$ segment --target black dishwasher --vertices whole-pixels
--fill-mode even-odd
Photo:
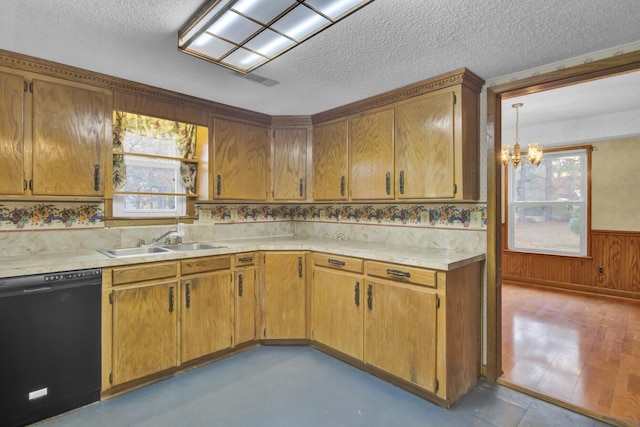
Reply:
[[[100,396],[101,366],[101,269],[89,269],[0,279],[0,426],[20,426],[50,417],[98,400]]]

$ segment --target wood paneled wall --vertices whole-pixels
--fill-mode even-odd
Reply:
[[[640,232],[593,230],[590,237],[591,257],[577,257],[519,252],[505,250],[502,257],[503,279],[512,281],[570,289],[640,299]],[[506,236],[505,229],[502,236]]]

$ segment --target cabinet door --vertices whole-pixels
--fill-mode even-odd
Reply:
[[[6,194],[19,195],[24,193],[24,185],[25,175],[24,166],[25,162],[24,139],[24,126],[23,119],[24,107],[25,81],[22,76],[0,73],[0,194]]]
[[[378,199],[394,199],[394,146],[393,142],[394,134],[394,109],[388,109],[381,111],[370,113],[354,118],[350,122],[350,178],[351,198],[355,200]]]
[[[365,311],[365,323],[364,354],[365,362],[435,393],[436,365],[436,297],[434,292],[421,287],[368,279],[365,297],[367,307]]]
[[[314,340],[362,361],[363,357],[363,330],[364,322],[363,297],[362,290],[364,286],[363,277],[342,272],[319,269],[315,269],[313,275],[312,306],[312,331]]]
[[[304,270],[306,256],[302,253],[281,253],[275,252],[265,254],[265,328],[264,337],[270,339],[293,339],[306,337],[306,298]]]
[[[46,81],[33,80],[33,195],[100,196],[104,195],[104,160],[106,147],[105,130],[108,122],[106,115],[107,100],[105,93]]]
[[[273,200],[306,200],[307,151],[307,131],[304,129],[276,129],[274,133],[273,172]]]
[[[174,281],[160,284],[139,286],[134,288],[114,289],[113,295],[113,385],[117,385],[167,369],[177,366],[177,356],[176,352],[177,342],[177,295],[178,283]]]
[[[347,200],[348,176],[348,124],[346,120],[334,123],[320,125],[313,128],[313,200]]]
[[[454,198],[454,118],[454,92],[447,91],[442,93],[420,97],[416,100],[409,101],[396,106],[396,181],[398,198],[403,199],[426,198]]]
[[[182,297],[181,332],[181,359],[182,363],[231,347],[232,331],[231,273],[227,271],[221,271],[182,279]]]
[[[214,123],[214,198],[219,199],[254,200],[267,200],[268,183],[268,133],[267,128],[215,118]]]
[[[248,268],[235,271],[235,343],[236,345],[255,340],[255,324],[256,268]]]

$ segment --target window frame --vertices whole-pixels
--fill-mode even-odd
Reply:
[[[173,158],[158,156],[143,155],[135,153],[125,152],[113,155],[120,155],[126,158],[125,165],[128,161],[131,166],[147,166],[162,169],[173,170],[176,184],[176,189],[182,189],[182,192],[168,193],[155,193],[128,191],[114,191],[113,198],[113,216],[119,218],[169,218],[182,217],[187,214],[187,198],[188,194],[180,176],[180,170],[181,160],[177,158]],[[149,196],[175,197],[175,209],[171,210],[148,209],[140,210],[127,209],[125,206],[125,198],[130,195]],[[166,167],[173,163],[172,167]]]
[[[591,161],[592,145],[575,145],[571,146],[548,148],[544,150],[544,162],[554,157],[570,156],[574,152],[584,157],[581,166],[581,173],[582,177],[581,190],[587,192],[578,200],[556,201],[514,201],[515,184],[515,176],[516,170],[511,164],[504,166],[508,168],[506,175],[506,210],[505,215],[506,225],[505,230],[507,234],[504,251],[560,256],[579,257],[591,257],[590,243],[591,237]],[[575,252],[527,247],[517,247],[515,243],[514,222],[513,220],[516,216],[516,208],[521,207],[541,206],[580,205],[580,252]],[[523,160],[520,166],[528,165],[526,155],[523,155]]]

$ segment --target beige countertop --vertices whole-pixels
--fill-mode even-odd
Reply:
[[[248,238],[228,240],[218,240],[213,243],[225,246],[221,248],[192,251],[162,253],[120,258],[111,258],[95,250],[86,250],[75,252],[28,254],[8,257],[0,257],[0,278],[90,268],[107,267],[148,262],[172,260],[204,256],[230,254],[254,251],[281,250],[323,252],[372,260],[383,261],[445,271],[452,270],[485,259],[485,252],[461,252],[444,249],[424,248],[355,241],[341,241],[309,237],[277,236],[264,238]]]

